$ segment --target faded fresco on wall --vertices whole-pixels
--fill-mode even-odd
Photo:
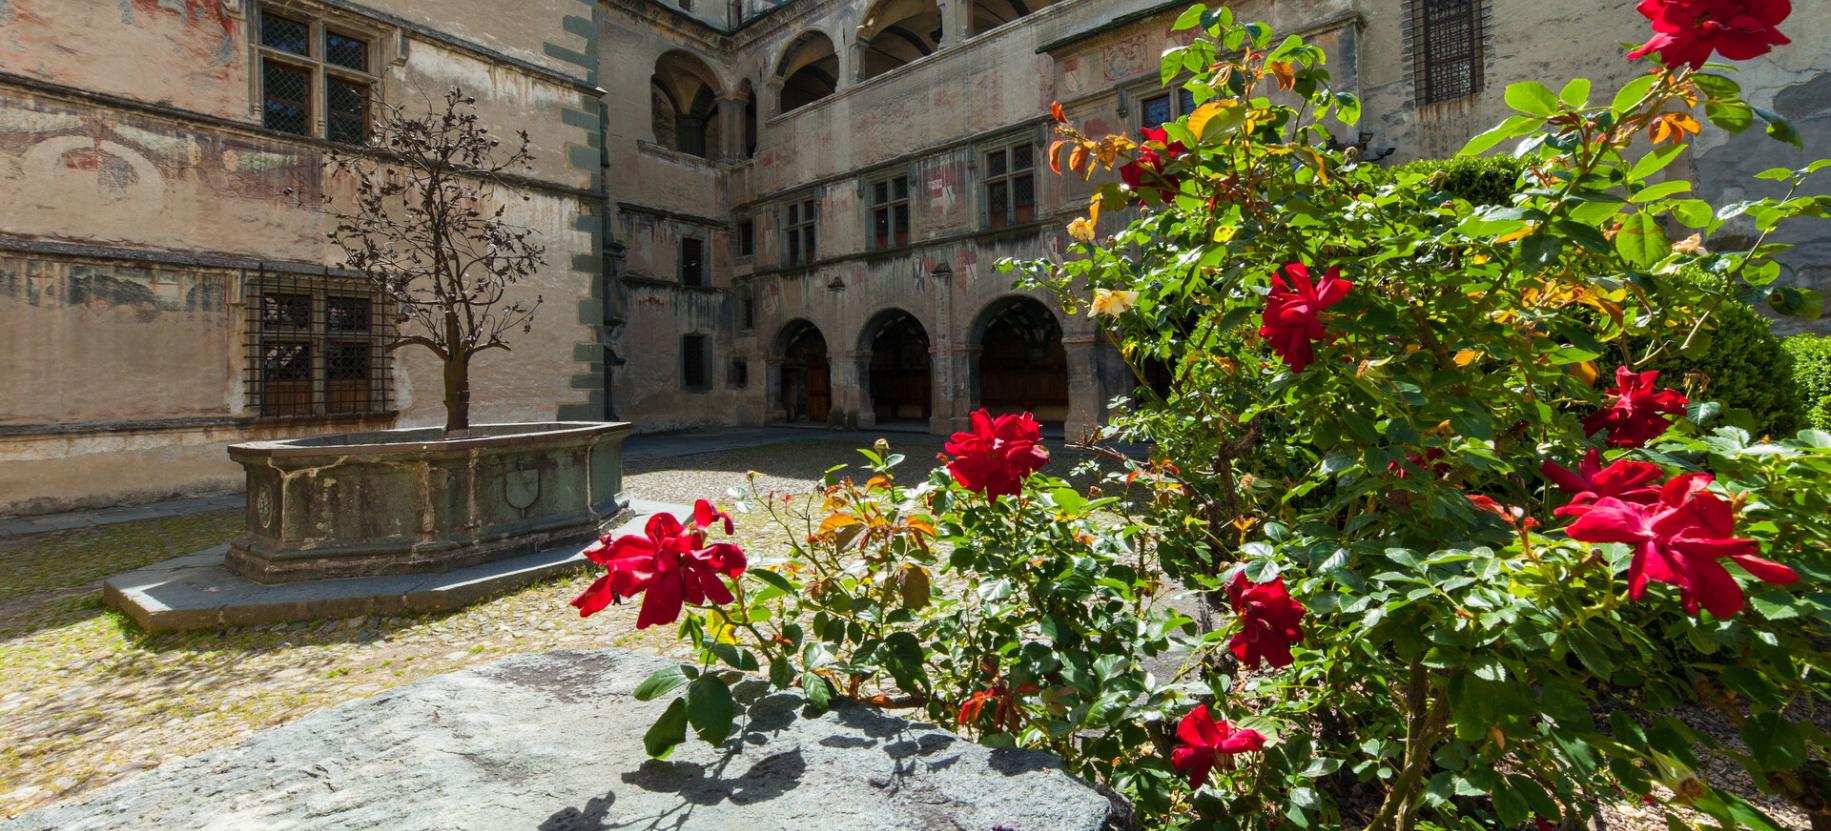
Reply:
[[[0,93],[0,214],[7,216],[5,231],[12,236],[202,252],[238,253],[260,258],[316,261],[323,256],[322,223],[318,208],[322,190],[322,168],[318,153],[282,143],[192,130],[158,119],[117,112],[74,107],[43,99]]]

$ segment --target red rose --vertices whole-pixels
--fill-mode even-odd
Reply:
[[[1790,0],[1642,0],[1636,8],[1650,20],[1655,34],[1643,45],[1627,55],[1635,60],[1657,51],[1669,69],[1687,65],[1694,70],[1701,68],[1715,52],[1731,60],[1748,60],[1767,53],[1775,46],[1787,44],[1791,41],[1776,28],[1791,12]]]
[[[1322,311],[1341,301],[1352,287],[1350,283],[1339,278],[1340,268],[1329,267],[1320,283],[1313,283],[1306,265],[1294,263],[1282,267],[1282,274],[1273,274],[1271,290],[1258,334],[1269,341],[1271,347],[1294,372],[1302,372],[1314,359],[1314,342],[1324,339],[1327,334],[1319,316]]]
[[[1217,764],[1228,766],[1233,755],[1263,750],[1266,741],[1263,735],[1251,729],[1236,729],[1226,720],[1214,721],[1205,704],[1194,708],[1181,721],[1177,729],[1179,744],[1172,752],[1172,763],[1175,768],[1188,774],[1191,788],[1199,789],[1206,781],[1209,773]]]
[[[1695,615],[1700,605],[1719,618],[1731,618],[1743,608],[1744,596],[1738,583],[1719,561],[1726,558],[1736,562],[1758,579],[1769,583],[1790,584],[1798,578],[1791,568],[1757,557],[1758,545],[1754,540],[1733,537],[1734,516],[1730,503],[1705,489],[1712,480],[1708,474],[1697,473],[1676,477],[1665,484],[1656,503],[1639,504],[1612,497],[1601,498],[1566,529],[1570,538],[1592,543],[1613,542],[1636,546],[1628,574],[1629,597],[1638,600],[1652,580],[1679,586],[1685,610]]]
[[[1422,470],[1428,466],[1433,478],[1440,478],[1450,471],[1450,464],[1439,461],[1445,457],[1446,453],[1442,448],[1429,448],[1422,453],[1407,454],[1404,464],[1396,460],[1389,462],[1387,469],[1401,479],[1408,478],[1411,467]]]
[[[1669,389],[1658,389],[1655,384],[1659,371],[1636,372],[1623,365],[1617,369],[1617,387],[1607,392],[1615,399],[1609,406],[1586,417],[1583,422],[1587,435],[1608,430],[1608,443],[1615,447],[1640,447],[1664,433],[1675,417],[1684,415],[1689,401],[1681,392]]]
[[[947,464],[947,469],[962,487],[994,497],[1019,494],[1023,479],[1046,465],[1049,460],[1048,452],[1038,444],[1041,440],[1040,424],[1029,413],[993,417],[983,408],[971,415],[973,431],[955,433],[943,449],[956,457]]]
[[[1141,193],[1147,187],[1155,190],[1166,205],[1173,199],[1180,184],[1178,179],[1163,172],[1166,162],[1177,158],[1186,153],[1186,147],[1179,141],[1169,142],[1167,131],[1160,128],[1144,128],[1139,131],[1147,142],[1153,142],[1164,147],[1164,154],[1160,155],[1147,144],[1140,144],[1136,160],[1121,167],[1119,171],[1122,180],[1132,191]],[[1147,172],[1150,176],[1150,183],[1146,183]]]
[[[1252,584],[1241,571],[1228,588],[1230,604],[1239,619],[1241,631],[1235,634],[1230,643],[1230,651],[1249,668],[1257,669],[1262,662],[1274,669],[1287,666],[1293,662],[1289,646],[1302,638],[1300,623],[1307,610],[1289,595],[1281,576],[1267,583]]]
[[[1659,498],[1659,487],[1653,483],[1665,476],[1659,465],[1641,461],[1619,460],[1603,468],[1599,451],[1591,448],[1574,472],[1547,460],[1540,468],[1543,476],[1574,497],[1570,503],[1553,511],[1558,516],[1582,516],[1596,500],[1612,497],[1628,503],[1651,504]]]
[[[734,598],[720,576],[738,577],[746,569],[745,553],[736,545],[725,543],[706,545],[704,529],[721,517],[731,530],[731,518],[700,499],[694,510],[694,528],[686,528],[672,514],[660,513],[648,520],[644,536],[628,535],[612,540],[608,536],[581,552],[590,560],[606,567],[609,571],[571,602],[585,618],[614,603],[647,591],[637,622],[637,629],[676,621],[685,602],[696,605],[731,603]]]

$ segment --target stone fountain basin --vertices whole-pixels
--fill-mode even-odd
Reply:
[[[228,453],[247,473],[246,531],[231,543],[225,564],[236,574],[263,583],[449,571],[591,539],[630,508],[622,477],[622,445],[632,426],[623,422],[548,422],[482,425],[449,438],[440,427],[361,432],[237,444]]]

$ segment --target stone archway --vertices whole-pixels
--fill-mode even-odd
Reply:
[[[776,353],[779,357],[775,382],[773,409],[787,422],[826,423],[831,415],[832,395],[830,364],[826,340],[818,328],[808,321],[798,319],[785,326],[778,337]]]
[[[933,411],[933,371],[929,336],[919,320],[902,309],[888,309],[873,317],[861,333],[860,347],[869,357],[866,368],[866,389],[867,407],[878,425],[895,422],[918,423],[926,430]]]
[[[1027,297],[1011,297],[995,302],[982,313],[973,331],[978,352],[973,375],[976,405],[997,413],[1030,411],[1039,421],[1060,424],[1068,419],[1070,407],[1068,360],[1061,325],[1055,314],[1037,300]]]

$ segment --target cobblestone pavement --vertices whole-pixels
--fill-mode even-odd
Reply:
[[[585,573],[561,578],[450,615],[361,619],[149,637],[100,602],[99,582],[109,575],[226,542],[241,526],[240,510],[219,511],[87,527],[0,540],[0,679],[0,817],[10,817],[192,754],[239,741],[252,733],[314,711],[415,680],[518,653],[613,646],[663,653],[674,647],[671,627],[634,630],[636,603],[580,620],[566,603],[593,579]],[[828,467],[860,459],[851,449],[870,438],[812,432],[702,455],[689,437],[674,437],[671,450],[641,454],[629,464],[628,489],[639,498],[682,504],[704,496],[725,503],[727,490],[746,488],[748,471],[761,471],[760,488],[797,491],[812,484]],[[892,442],[923,470],[941,446],[939,438],[893,435]],[[739,541],[760,555],[772,546],[762,525],[740,519]]]

